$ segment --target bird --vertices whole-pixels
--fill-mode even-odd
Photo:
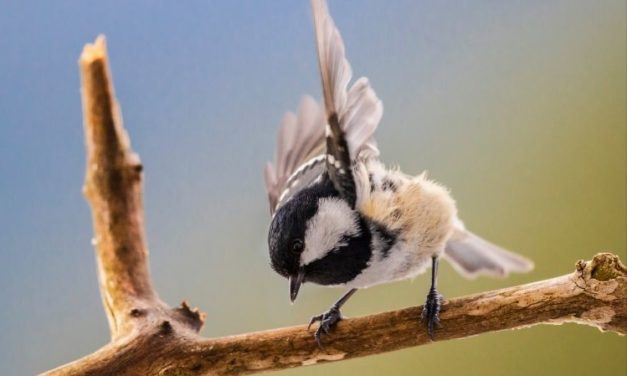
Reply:
[[[270,205],[271,220],[268,232],[268,244],[271,268],[289,281],[290,300],[294,302],[303,283],[344,288],[348,291],[324,313],[312,317],[308,327],[319,321],[314,337],[320,347],[323,335],[328,335],[342,318],[341,308],[356,291],[376,285],[413,278],[431,269],[431,283],[422,312],[421,319],[431,340],[440,326],[439,317],[443,299],[437,288],[438,261],[445,258],[457,272],[468,278],[484,275],[503,277],[512,272],[527,272],[533,269],[534,263],[525,257],[502,248],[480,237],[467,229],[459,217],[455,202],[447,188],[427,176],[426,172],[414,176],[406,174],[397,168],[389,168],[380,160],[380,153],[374,134],[382,117],[383,106],[367,78],[362,77],[351,83],[352,69],[347,59],[342,38],[330,14],[325,0],[312,0],[315,41],[323,95],[322,105],[310,96],[304,96],[296,113],[288,112],[283,116],[278,132],[274,163],[268,162],[264,169],[264,179]]]

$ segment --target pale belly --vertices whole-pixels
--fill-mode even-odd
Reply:
[[[354,279],[345,285],[350,288],[365,288],[376,285],[390,282],[413,278],[425,272],[431,264],[432,256],[441,254],[443,250],[423,250],[417,249],[416,244],[410,244],[406,242],[400,242],[393,247],[384,255],[375,253],[368,267]]]

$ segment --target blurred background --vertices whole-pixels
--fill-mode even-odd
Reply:
[[[219,336],[305,323],[311,316],[327,309],[343,291],[306,285],[294,306],[289,304],[287,283],[269,268],[266,241],[269,212],[261,172],[264,162],[272,157],[277,126],[284,111],[295,109],[303,93],[321,97],[308,1],[255,1],[167,2],[86,1],[20,2],[0,1],[0,369],[3,376],[38,373],[92,352],[108,341],[108,329],[98,290],[89,209],[81,193],[85,164],[77,60],[83,45],[102,33],[107,35],[113,75],[127,130],[145,166],[145,201],[153,280],[162,298],[173,306],[185,298],[209,315],[202,335]],[[353,1],[330,1],[330,10],[342,32],[355,75],[368,75],[386,109],[377,136],[385,161],[417,174],[427,168],[432,177],[450,187],[468,227],[491,240],[536,260],[534,272],[504,280],[483,278],[467,282],[445,264],[440,275],[440,289],[448,298],[570,273],[576,260],[607,250],[626,257],[626,6],[624,0],[474,1]],[[627,340],[614,334],[602,334],[589,326],[543,326],[442,343],[361,359],[282,372],[286,375],[341,374],[353,375],[406,374],[526,375],[530,374],[627,375]],[[423,303],[428,287],[427,275],[414,280],[375,287],[358,293],[343,310],[347,316],[358,316]]]

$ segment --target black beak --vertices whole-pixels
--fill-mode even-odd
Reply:
[[[296,276],[290,276],[289,278],[290,290],[290,298],[291,302],[294,302],[298,294],[299,290],[304,278],[304,272],[301,268]]]

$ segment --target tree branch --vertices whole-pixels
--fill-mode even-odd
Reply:
[[[141,164],[132,151],[119,117],[108,70],[104,37],[99,37],[94,45],[86,45],[80,60],[85,128],[88,160],[85,193],[92,209],[101,293],[110,324],[112,339],[110,343],[94,353],[76,361],[45,373],[45,375],[124,375],[147,374],[176,375],[241,374],[288,368],[371,355],[431,343],[420,321],[421,306],[341,321],[331,335],[325,338],[325,349],[320,351],[306,325],[214,339],[201,338],[197,333],[203,322],[202,314],[189,308],[185,302],[174,310],[160,301],[150,282],[143,228],[143,213],[141,191]],[[605,330],[627,335],[627,271],[616,255],[601,253],[588,262],[579,261],[575,272],[556,278],[446,301],[441,312],[441,328],[436,331],[435,341],[467,337],[488,332],[531,326],[542,323],[559,324],[570,322],[592,326]]]
[[[129,140],[123,129],[117,103],[110,80],[104,38],[100,36],[94,44],[86,46],[79,60],[81,74],[87,156],[87,168],[84,193],[92,208],[92,217],[95,235],[93,241],[97,254],[101,294],[107,313],[113,338],[126,334],[130,331],[128,313],[139,299],[149,305],[155,303],[155,297],[150,281],[142,222],[143,214],[141,194],[141,165],[138,157],[131,152]]]
[[[119,109],[111,81],[104,37],[100,36],[95,43],[86,45],[79,60],[81,76],[87,159],[87,169],[84,190],[85,195],[91,206],[94,231],[93,243],[96,249],[101,294],[110,325],[112,340],[129,335],[147,321],[138,319],[149,315],[166,319],[176,319],[193,331],[198,331],[202,325],[202,316],[199,312],[190,310],[185,303],[175,310],[170,310],[158,297],[152,286],[148,268],[148,254],[144,235],[142,193],[142,166],[138,156],[130,148],[130,141],[122,125]]]

